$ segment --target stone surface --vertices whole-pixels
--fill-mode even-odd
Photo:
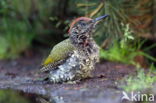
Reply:
[[[31,93],[48,97],[51,97],[51,99],[56,101],[56,103],[86,103],[96,103],[94,102],[101,103],[121,103],[121,99],[122,91],[118,86],[118,81],[122,79],[123,77],[132,73],[135,73],[135,69],[133,66],[125,65],[119,63],[107,62],[100,62],[102,63],[96,65],[96,69],[93,72],[93,77],[82,80],[75,84],[72,83],[54,84],[33,81],[40,76],[35,72],[39,69],[38,68],[40,63],[41,57],[33,57],[33,59],[27,58],[23,58],[12,61],[0,61],[0,88],[3,89],[11,89],[21,91],[25,93]]]

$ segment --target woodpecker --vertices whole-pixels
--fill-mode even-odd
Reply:
[[[47,75],[46,79],[44,80],[47,80],[53,83],[59,83],[71,81],[80,80],[91,76],[91,71],[93,70],[96,63],[99,62],[99,48],[92,36],[96,25],[100,21],[105,18],[109,16],[108,15],[104,15],[97,18],[93,19],[86,17],[80,17],[74,20],[71,24],[68,32],[69,36],[69,38],[59,43],[55,46],[53,48],[50,54],[49,55],[45,60],[42,65],[43,65],[41,69],[40,70],[41,73],[46,73]]]

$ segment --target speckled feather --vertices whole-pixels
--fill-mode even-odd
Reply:
[[[91,22],[92,19],[88,18],[82,18],[82,17],[73,22],[69,32],[69,39],[66,41],[60,44],[60,43],[54,47],[51,53],[48,58],[55,58],[55,62],[50,62],[47,59],[48,63],[45,62],[45,64],[42,70],[49,70],[48,75],[48,80],[53,83],[64,82],[78,80],[89,77],[91,75],[91,71],[93,70],[95,65],[99,60],[99,48],[97,44],[95,42],[92,37],[92,33],[94,28],[94,23]],[[59,51],[60,47],[63,50]],[[65,53],[66,55],[63,54]],[[59,55],[59,59],[58,57]]]

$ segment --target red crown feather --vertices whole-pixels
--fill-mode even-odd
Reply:
[[[69,27],[68,34],[70,32],[73,27],[78,21],[82,20],[89,21],[93,19],[86,17],[80,17],[75,19],[74,20],[70,25],[70,29]]]

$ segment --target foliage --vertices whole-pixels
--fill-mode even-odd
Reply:
[[[141,65],[136,62],[135,59],[136,56],[142,56],[147,57],[145,58],[153,62],[156,62],[156,58],[153,57],[143,51],[140,51],[141,44],[139,43],[137,43],[137,45],[124,44],[124,47],[120,41],[120,43],[116,41],[115,41],[112,47],[108,50],[100,49],[100,56],[103,60],[104,59],[112,61],[116,61],[128,64],[130,64],[134,65],[138,67],[141,67]]]
[[[132,35],[133,32],[130,29],[128,23],[125,27],[123,24],[123,29],[122,29],[124,33],[124,36],[120,42],[116,41],[114,41],[114,43],[112,47],[108,50],[105,50],[101,49],[100,56],[102,58],[103,58],[113,61],[117,61],[130,64],[134,64],[134,57],[140,54],[140,51],[137,50],[140,48],[134,47],[134,43],[133,45],[130,43],[134,42],[131,40],[134,40],[134,37]]]
[[[153,57],[143,51],[141,51],[142,46],[144,43],[144,41],[140,41],[139,38],[136,38],[132,35],[134,35],[134,32],[130,29],[129,24],[125,25],[122,24],[122,26],[123,30],[122,28],[124,34],[123,38],[119,41],[114,41],[114,43],[112,47],[111,46],[109,50],[105,50],[101,49],[100,52],[100,57],[106,59],[110,60],[111,61],[117,61],[128,64],[132,64],[136,66],[140,67],[140,63],[139,65],[135,60],[135,57],[138,56],[143,56],[152,61],[156,62],[156,58]]]
[[[111,61],[116,61],[129,64],[134,64],[134,58],[138,53],[139,52],[135,52],[135,49],[126,47],[122,48],[120,46],[116,41],[113,46],[108,50],[107,51],[102,49],[100,51],[100,57]]]
[[[151,73],[152,71],[156,71],[156,68],[153,63],[150,65],[150,69]]]
[[[14,58],[18,56],[18,55],[29,47],[30,47],[32,39],[33,39],[34,35],[33,31],[30,31],[27,27],[27,23],[23,22],[24,21],[19,21],[7,19],[4,18],[2,21],[1,25],[2,25],[1,29],[0,42],[0,56],[1,60],[3,58]]]
[[[150,23],[152,23],[153,16],[152,18],[152,15],[154,15],[150,13],[152,10],[152,4],[153,2],[149,0],[106,0],[98,1],[94,0],[90,1],[87,1],[83,3],[80,0],[77,5],[80,10],[87,16],[94,18],[104,14],[108,14],[110,15],[109,19],[105,20],[103,24],[102,22],[100,26],[99,24],[99,28],[96,33],[96,39],[100,45],[106,38],[110,37],[111,38],[122,38],[123,34],[122,27],[121,23],[126,24],[130,24],[130,28],[135,31],[135,35],[140,36],[149,36],[145,34],[149,34],[150,30]]]
[[[44,33],[49,31],[46,29],[44,30],[43,24],[44,22],[43,21],[47,22],[47,21],[50,16],[50,12],[51,12],[50,8],[54,7],[53,6],[50,0],[46,0],[46,2],[42,2],[41,0],[38,2],[37,2],[34,0],[22,0],[24,1],[18,0],[1,0],[0,3],[0,20],[1,18],[0,25],[1,23],[0,32],[0,59],[14,58],[18,57],[18,56],[32,45],[32,40],[33,40],[41,34],[39,33]],[[50,9],[46,9],[47,6]]]
[[[23,97],[16,92],[9,90],[0,90],[0,95],[1,99],[0,97],[0,103],[30,103],[27,99]]]
[[[122,44],[120,44],[122,49],[123,48],[125,47],[123,46],[127,46],[124,44],[127,44],[125,43],[129,41],[127,40],[134,40],[134,37],[132,36],[133,32],[132,29],[131,31],[128,23],[124,28],[124,24],[122,24],[123,28],[122,28],[124,33],[124,37],[122,39],[120,43]]]
[[[9,58],[16,57],[20,53],[24,51],[31,46],[33,46],[32,41],[34,40],[42,44],[50,45],[55,44],[67,37],[63,34],[67,33],[67,30],[72,19],[79,16],[87,16],[93,18],[100,16],[104,14],[109,14],[110,17],[100,24],[96,32],[95,38],[99,45],[103,44],[104,40],[108,38],[112,38],[112,42],[113,40],[118,38],[123,40],[124,32],[122,29],[122,22],[124,25],[129,24],[129,28],[131,28],[135,33],[135,35],[140,35],[137,30],[142,34],[146,34],[150,31],[149,26],[152,20],[151,9],[152,1],[148,0],[99,0],[101,1],[94,0],[88,1],[90,0],[56,0],[58,1],[52,0],[13,0],[0,0],[0,20],[1,18],[0,25],[1,23],[0,32],[0,58]],[[21,45],[17,44],[17,36],[19,38]],[[14,31],[10,28],[13,28],[13,24],[16,31]],[[13,48],[13,44],[18,45]],[[12,43],[11,41],[15,42],[16,39],[16,43]],[[18,30],[19,26],[21,30]],[[7,56],[5,55],[7,50]],[[12,41],[9,38],[13,39]]]
[[[135,76],[130,76],[126,78],[125,77],[123,81],[127,82],[126,83],[126,85],[122,85],[121,87],[126,91],[130,92],[131,91],[144,90],[148,88],[151,88],[152,87],[154,82],[156,82],[156,77],[155,76],[151,76],[151,72],[150,72],[147,74],[145,74],[143,69],[139,69],[137,72],[137,75]]]

